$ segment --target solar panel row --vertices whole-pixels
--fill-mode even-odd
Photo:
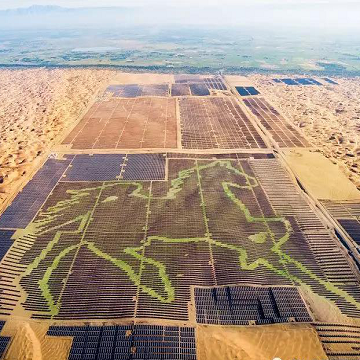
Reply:
[[[47,336],[72,336],[73,340],[68,360],[125,360],[134,359],[145,360],[173,359],[180,360],[196,360],[195,329],[190,327],[165,326],[147,325],[130,325],[128,326],[51,326],[48,331]]]
[[[204,324],[233,325],[247,325],[251,322],[258,324],[267,324],[293,321],[302,322],[311,322],[312,319],[297,289],[292,287],[263,287],[241,286],[230,286],[218,288],[195,288],[195,301],[197,322]]]
[[[52,159],[48,159],[41,169],[36,174],[16,197],[12,203],[0,217],[0,228],[25,228],[27,225],[34,217],[46,199],[48,195],[60,179],[70,163],[72,159],[73,155],[68,155],[66,159],[60,160]]]

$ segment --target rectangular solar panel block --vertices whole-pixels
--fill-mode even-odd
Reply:
[[[281,81],[287,85],[294,86],[299,85],[295,80],[288,78],[284,79],[281,79]]]
[[[16,231],[10,230],[0,230],[0,262],[12,245],[13,244],[13,240],[11,238],[15,232]],[[2,328],[3,324],[1,327]],[[1,328],[0,330],[1,332]]]
[[[323,80],[329,83],[334,85],[338,85],[338,83],[333,80],[329,78],[323,78]]]
[[[307,78],[308,81],[315,85],[322,86],[322,84],[316,80],[311,78]]]
[[[62,180],[67,181],[106,181],[117,180],[121,170],[125,156],[121,154],[97,154],[95,155],[76,155]]]
[[[127,180],[165,180],[165,170],[166,160],[164,154],[129,154],[127,157],[127,161],[122,174],[122,179]]]
[[[206,96],[210,95],[210,93],[206,85],[202,84],[191,84],[190,87],[192,95],[197,96]]]
[[[360,223],[356,220],[345,219],[341,219],[339,220],[338,220],[341,225],[345,230],[358,245],[360,245]]]
[[[65,160],[48,159],[41,169],[36,174],[16,197],[12,203],[0,217],[0,228],[25,228],[31,221],[39,210],[45,200],[56,184],[60,179],[70,163],[72,156],[67,156]]]
[[[236,87],[237,92],[242,96],[249,96],[250,94],[245,87]]]
[[[249,93],[251,95],[256,95],[260,94],[258,90],[253,87],[246,87],[246,89]]]
[[[302,85],[313,85],[313,83],[308,80],[309,79],[301,78],[296,78],[295,81]]]

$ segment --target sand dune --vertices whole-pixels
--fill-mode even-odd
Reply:
[[[113,72],[104,70],[57,70],[37,69],[33,70],[0,70],[0,209],[19,184],[37,167],[46,153],[65,129],[70,128],[78,119],[81,114],[87,107],[98,90],[108,82]]]
[[[335,79],[340,85],[308,86],[296,86],[274,85],[270,78],[277,76],[252,75],[251,78],[265,96],[290,120],[303,131],[312,142],[314,146],[318,147],[332,162],[338,164],[341,169],[353,182],[360,189],[360,78],[346,79]]]

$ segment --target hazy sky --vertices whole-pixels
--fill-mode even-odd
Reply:
[[[241,3],[252,5],[259,3],[272,4],[287,4],[291,3],[295,4],[304,3],[320,3],[339,4],[344,3],[344,0],[194,0],[119,0],[0,0],[0,8],[2,9],[22,7],[30,6],[35,4],[44,5],[57,5],[67,7],[105,6],[123,6],[160,5],[164,4],[178,6],[187,6],[191,4],[220,6],[231,5],[238,5]],[[360,2],[360,0],[345,0],[345,2]]]

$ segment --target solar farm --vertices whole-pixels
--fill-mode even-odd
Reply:
[[[209,327],[270,329],[278,324],[309,327],[330,360],[359,359],[360,297],[358,260],[338,233],[343,230],[360,247],[359,230],[360,202],[334,202],[322,198],[318,205],[308,197],[287,167],[281,154],[282,149],[312,148],[304,135],[282,115],[254,87],[230,85],[223,76],[175,75],[172,84],[110,84],[97,98],[86,113],[53,149],[49,156],[0,216],[0,311],[1,321],[0,354],[12,360],[17,337],[12,323],[20,319],[36,326],[45,326],[42,347],[47,348],[61,339],[65,351],[60,360],[174,359],[205,360],[198,343],[198,333]],[[326,321],[320,308],[335,310],[339,321]],[[349,337],[352,344],[343,349],[343,339]],[[248,92],[243,99],[240,88]]]

